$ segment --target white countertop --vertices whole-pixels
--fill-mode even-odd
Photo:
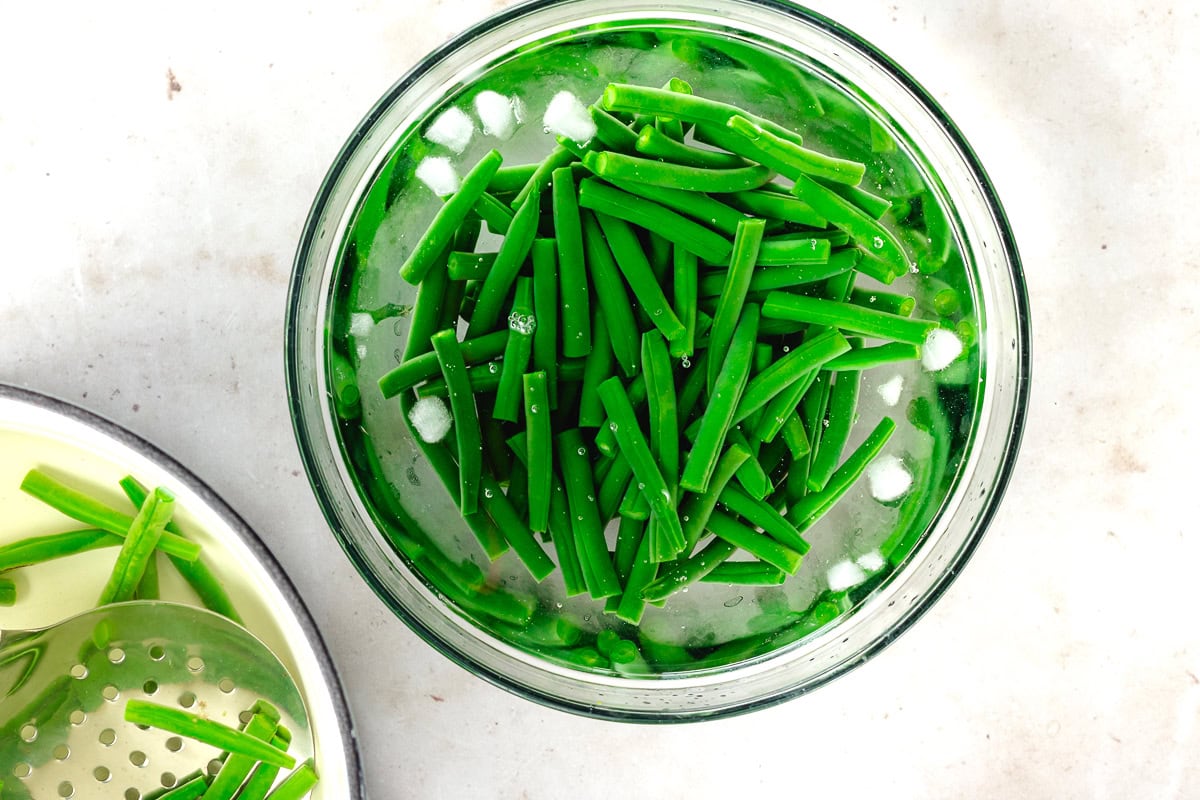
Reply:
[[[304,477],[289,423],[283,376],[282,333],[286,285],[300,228],[325,170],[363,112],[426,51],[505,2],[434,0],[232,4],[116,2],[100,4],[20,3],[0,11],[0,380],[61,396],[128,426],[184,462],[240,512],[273,549],[307,599],[339,667],[356,718],[372,798],[725,797],[747,792],[811,796],[1131,798],[1200,796],[1200,624],[1196,413],[1200,285],[1194,197],[1200,181],[1200,111],[1194,80],[1200,66],[1200,15],[1189,3],[1112,4],[1091,0],[992,3],[886,0],[811,3],[892,55],[946,107],[990,171],[1017,233],[1033,308],[1035,381],[1020,466],[991,530],[961,577],[927,616],[876,659],[811,695],[740,719],[678,727],[642,727],[592,721],[538,707],[476,679],[426,646],[376,601],[330,536]]]

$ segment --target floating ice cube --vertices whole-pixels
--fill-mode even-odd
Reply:
[[[374,321],[369,313],[359,313],[351,314],[349,331],[353,337],[363,337],[368,335],[372,329]]]
[[[596,126],[587,109],[577,97],[568,91],[561,91],[553,97],[543,117],[543,123],[548,131],[566,137],[579,144],[589,141],[596,133]]]
[[[886,454],[877,458],[867,467],[866,472],[872,496],[880,502],[887,502],[895,500],[904,495],[912,485],[912,477],[900,459],[894,455]]]
[[[868,573],[873,573],[878,571],[884,567],[885,561],[882,555],[877,550],[873,550],[858,557],[855,562],[860,567]]]
[[[925,369],[931,371],[938,371],[943,369],[955,360],[963,352],[963,345],[960,339],[951,331],[939,328],[932,331],[928,335],[922,348],[922,362]]]
[[[827,579],[830,591],[835,592],[843,591],[859,584],[866,580],[867,576],[863,569],[858,565],[848,560],[834,565],[827,571]]]
[[[474,124],[470,117],[458,107],[451,107],[438,116],[428,128],[425,135],[429,141],[445,146],[457,153],[462,153],[466,148],[474,133]]]
[[[451,428],[451,416],[444,402],[439,397],[426,397],[418,400],[411,409],[409,418],[417,432],[423,440],[429,443],[435,443],[444,438]]]
[[[877,387],[877,392],[887,406],[894,406],[898,403],[903,390],[904,382],[903,376],[897,374],[884,383]]]
[[[460,183],[459,178],[449,159],[442,157],[427,157],[420,162],[415,171],[415,176],[436,194],[442,196],[453,194],[459,187]]]
[[[485,134],[504,140],[509,139],[515,131],[518,122],[515,98],[510,98],[493,91],[485,90],[477,95],[474,99],[474,108],[482,124],[482,129]]]

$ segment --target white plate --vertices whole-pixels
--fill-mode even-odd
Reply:
[[[116,482],[129,473],[148,486],[165,486],[177,495],[175,520],[202,546],[204,557],[225,586],[249,629],[270,646],[296,679],[310,714],[320,777],[313,799],[363,798],[362,777],[354,730],[336,672],[314,623],[293,585],[261,540],[213,491],[169,456],[115,424],[59,400],[0,383],[0,545],[30,536],[78,529],[79,524],[19,491],[24,474],[34,466],[119,508],[127,504]],[[112,551],[99,550],[12,572],[17,585],[18,604],[0,610],[0,628],[39,628],[92,608],[112,567]],[[197,603],[189,587],[168,567],[160,571],[162,598]]]

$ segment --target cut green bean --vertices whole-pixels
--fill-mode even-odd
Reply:
[[[52,560],[106,547],[120,546],[124,540],[121,536],[102,530],[93,528],[76,531],[35,537],[31,537],[0,546],[0,573],[13,569],[42,563]]]
[[[700,580],[737,551],[737,546],[719,538],[712,541],[696,554],[661,567],[659,576],[642,589],[642,598],[651,602],[664,600],[691,584]]]
[[[738,156],[720,151],[696,148],[682,143],[650,126],[644,126],[636,137],[635,149],[645,157],[671,162],[679,165],[710,169],[733,169],[745,167],[748,163]]]
[[[935,321],[915,320],[850,304],[774,291],[769,294],[763,306],[763,313],[766,317],[835,327],[843,330],[883,339],[918,345],[923,344],[929,333],[938,326]]]
[[[648,260],[635,233],[626,221],[598,212],[597,218],[615,261],[635,297],[654,325],[671,344],[672,354],[682,356],[686,329],[676,316],[651,268]]]
[[[453,331],[440,331],[431,338],[448,391],[457,444],[459,477],[460,510],[465,515],[475,513],[479,508],[479,483],[482,470],[482,435],[474,397],[471,392],[466,373],[466,366],[461,349]]]
[[[610,150],[620,152],[631,153],[635,151],[638,135],[620,120],[598,106],[594,105],[587,109],[597,129],[596,138]]]
[[[696,492],[706,491],[735,412],[748,378],[749,368],[758,329],[759,311],[757,306],[749,305],[743,311],[730,343],[728,354],[718,375],[699,431],[682,473],[680,483],[683,488]]]
[[[723,127],[735,114],[747,117],[760,124],[775,134],[800,144],[801,138],[798,134],[775,123],[755,116],[734,106],[689,94],[627,84],[612,83],[607,86],[599,104],[608,111],[619,111],[670,117],[694,123],[713,123]]]
[[[853,288],[848,299],[853,304],[905,317],[910,317],[916,307],[916,301],[914,297],[869,289]]]
[[[804,176],[799,176],[791,192],[829,220],[831,224],[845,231],[862,248],[865,253],[879,262],[873,266],[869,260],[859,264],[859,270],[887,284],[909,271],[910,262],[901,244],[888,229],[852,204],[827,188]]]
[[[134,520],[133,516],[117,511],[90,497],[69,487],[37,469],[30,469],[20,485],[22,491],[38,499],[69,517],[85,524],[125,537]],[[165,553],[193,563],[199,557],[200,549],[198,544],[171,533],[162,533],[157,546]]]
[[[652,331],[642,335],[642,362],[645,379],[649,417],[649,440],[651,452],[661,467],[663,476],[674,498],[674,486],[678,483],[679,469],[679,426],[674,377],[666,343],[660,335]]]
[[[662,545],[658,553],[652,553],[652,558],[661,561],[678,553],[683,549],[685,542],[672,491],[668,486],[641,430],[624,388],[618,379],[612,378],[600,385],[599,392],[622,453],[631,466],[638,485],[661,529]]]
[[[748,294],[755,294],[778,289],[790,289],[808,284],[814,284],[852,269],[860,255],[858,250],[845,250],[839,252],[827,262],[820,264],[768,267],[759,266],[755,268],[748,289]],[[699,295],[705,298],[715,297],[721,294],[726,278],[725,271],[707,271],[700,280]],[[836,258],[843,253],[848,254],[853,258]]]
[[[591,348],[589,295],[583,236],[575,185],[570,168],[560,168],[553,172],[552,209],[560,274],[559,279],[562,307],[562,351],[564,356],[570,358],[586,356]]]
[[[314,760],[310,758],[300,765],[279,784],[268,796],[266,800],[303,800],[319,782]]]
[[[256,758],[241,754],[231,753],[225,759],[204,795],[205,800],[231,800],[258,762]],[[254,713],[242,729],[245,734],[269,743],[272,739],[278,727],[278,719],[262,713]]]
[[[626,181],[611,180],[612,185],[620,190],[660,205],[698,223],[703,228],[731,236],[735,233],[738,223],[746,217],[742,212],[704,193],[670,188],[651,184]]]
[[[447,271],[450,279],[459,281],[474,280],[483,280],[494,264],[497,253],[481,253],[453,251],[449,253],[447,264]]]
[[[13,580],[4,577],[0,577],[0,607],[10,607],[15,604],[17,597],[16,586]]]
[[[763,220],[750,218],[740,223],[735,238],[728,270],[718,303],[709,337],[709,357],[707,367],[707,384],[710,395],[714,389],[718,374],[724,366],[734,331],[740,319],[748,290],[758,257],[765,226]]]
[[[358,418],[361,412],[361,394],[358,387],[354,367],[346,357],[332,346],[327,352],[329,359],[329,386],[335,412],[340,419],[353,420]]]
[[[533,291],[535,326],[533,336],[533,364],[535,369],[545,373],[550,409],[557,409],[559,315],[557,249],[554,240],[539,238],[534,241],[531,251],[531,258],[533,266]]]
[[[880,346],[855,349],[833,359],[823,365],[822,369],[829,371],[860,370],[914,360],[921,358],[921,348],[916,345],[894,342]]]
[[[810,491],[817,492],[822,490],[839,464],[843,450],[848,440],[856,416],[861,375],[858,371],[843,371],[837,373],[832,388],[819,447],[813,455],[807,482]]]
[[[831,245],[828,240],[800,235],[769,238],[763,240],[758,256],[757,265],[763,267],[827,264],[831,255]]]
[[[440,365],[435,353],[428,352],[405,361],[385,374],[378,382],[381,392],[386,399],[393,397],[425,380],[432,378],[440,373]],[[473,339],[467,339],[459,344],[465,364],[479,364],[491,361],[504,354],[509,336],[509,329],[505,328]]]
[[[623,518],[645,521],[651,519],[651,511],[647,500],[636,484],[631,482],[627,487],[618,509],[618,514]]]
[[[808,175],[854,186],[860,183],[865,173],[865,165],[859,162],[831,157],[802,147],[765,129],[746,117],[737,115],[730,118],[726,124],[731,130],[749,139],[757,146],[791,168],[785,175],[794,179],[801,175]]]
[[[632,469],[625,458],[618,451],[612,459],[613,466],[606,474],[598,489],[597,502],[602,524],[610,520],[615,516],[633,477]]]
[[[804,556],[810,549],[809,543],[803,539],[795,527],[768,503],[761,499],[754,498],[735,485],[725,486],[718,502],[735,514],[744,518],[761,529],[775,540]]]
[[[785,221],[816,228],[825,228],[829,222],[815,212],[808,204],[790,195],[760,189],[733,193],[722,196],[721,200],[746,213],[769,219]]]
[[[592,323],[592,349],[585,361],[579,403],[579,427],[594,428],[601,426],[605,419],[605,411],[596,391],[600,384],[614,374],[614,357],[605,316],[598,305],[594,310],[595,317]]]
[[[556,146],[547,157],[539,164],[509,206],[515,210],[522,206],[530,194],[540,195],[551,183],[553,174],[557,169],[565,167],[577,159],[575,154],[561,146]]]
[[[720,263],[725,261],[732,251],[732,243],[719,234],[659,204],[616,188],[594,179],[586,179],[580,183],[579,202],[581,206],[605,213],[646,228],[691,251],[705,260]]]
[[[242,754],[285,769],[292,769],[297,764],[293,757],[275,748],[269,743],[241,731],[195,714],[166,706],[131,698],[125,705],[124,718],[127,722],[167,731],[183,737],[204,743],[228,752]]]
[[[739,428],[731,427],[726,438],[730,444],[742,446],[749,450],[751,455],[738,469],[735,476],[743,488],[754,498],[763,499],[769,494],[772,488],[770,478],[759,461],[753,447]]]
[[[701,578],[701,582],[749,586],[775,586],[783,584],[788,577],[786,573],[769,564],[756,561],[742,561],[736,562],[726,561],[719,564],[711,571]]]
[[[652,544],[648,535],[644,534],[638,542],[638,547],[623,591],[616,605],[615,613],[618,618],[633,625],[640,624],[647,603],[643,595],[644,589],[654,581],[661,567],[652,555]]]
[[[631,304],[612,252],[594,215],[585,213],[582,218],[587,259],[600,312],[604,315],[611,347],[620,371],[629,378],[638,372],[640,360],[640,342]]]
[[[529,278],[522,277],[517,279],[514,300],[507,322],[510,333],[501,365],[492,417],[498,420],[517,422],[522,405],[522,376],[527,369],[532,358],[534,333],[537,323],[533,313],[533,281]]]
[[[492,476],[485,473],[480,478],[481,497],[480,502],[488,515],[495,523],[514,552],[537,581],[542,581],[555,569],[555,565],[539,544],[526,522],[517,511]]]
[[[782,440],[786,445],[794,461],[812,453],[813,449],[798,411],[794,410],[785,421],[780,431]]]
[[[494,234],[503,235],[507,234],[511,226],[514,216],[513,211],[506,205],[489,193],[484,192],[476,202],[473,210],[483,221],[487,226],[488,230]]]
[[[763,413],[758,425],[754,430],[753,437],[761,442],[768,443],[774,440],[790,416],[794,414],[801,400],[817,377],[817,372],[815,371],[796,380],[786,389],[780,392],[764,406]]]
[[[684,357],[691,356],[695,351],[696,320],[699,284],[698,269],[698,260],[695,254],[678,245],[672,245],[672,256],[673,296],[675,313],[684,327],[685,332],[681,340],[681,347]]]
[[[487,191],[496,195],[508,194],[518,192],[522,189],[538,169],[539,164],[522,164],[524,165],[500,166],[493,175],[487,187]]]
[[[707,527],[714,535],[760,560],[776,567],[790,575],[794,575],[799,570],[803,557],[801,553],[741,524],[731,517],[719,511],[714,511],[709,519]]]
[[[822,491],[805,495],[788,510],[787,518],[802,533],[813,525],[850,489],[873,459],[880,453],[896,428],[892,418],[884,417],[862,443],[846,458],[827,483]]]
[[[796,382],[834,358],[850,350],[850,344],[837,330],[827,329],[825,331],[803,343],[754,376],[747,384],[733,419],[734,424],[746,419],[751,413],[767,404],[770,400]]]
[[[588,591],[576,544],[566,492],[557,474],[551,472],[551,492],[549,510],[549,529],[551,533],[551,542],[555,549],[562,575],[566,596],[571,597]],[[508,445],[518,459],[528,459],[527,433],[520,433],[509,439]]]
[[[417,241],[400,270],[401,277],[408,282],[415,285],[424,280],[430,269],[450,244],[458,230],[488,185],[502,161],[500,153],[493,149],[481,159],[463,179],[459,188],[438,211],[430,225]]]
[[[690,494],[681,507],[680,513],[686,542],[685,553],[690,553],[704,533],[709,517],[717,505],[719,497],[744,463],[753,456],[751,452],[745,445],[733,444],[722,454],[714,470],[707,493]]]
[[[539,202],[540,194],[531,194],[518,209],[508,233],[501,244],[494,263],[482,285],[467,329],[467,338],[481,335],[494,329],[501,316],[503,305],[522,265],[529,253],[536,235],[540,210]]]
[[[548,530],[553,469],[553,448],[550,407],[546,374],[543,370],[523,375],[523,383],[527,440],[527,464],[529,504],[529,525],[534,532],[541,532]]]
[[[729,169],[709,169],[664,162],[608,151],[593,151],[586,154],[583,159],[585,165],[599,176],[609,180],[646,184],[690,191],[724,193],[752,190],[768,182],[773,174],[769,169],[760,165],[745,166]]]
[[[589,593],[595,600],[621,594],[621,587],[605,541],[596,505],[593,477],[582,435],[578,429],[570,429],[559,434],[556,442],[558,459],[568,500],[575,542]]]

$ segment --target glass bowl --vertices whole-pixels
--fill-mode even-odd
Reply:
[[[772,0],[670,0],[562,0],[521,4],[467,30],[427,57],[387,93],[355,129],[320,188],[297,251],[287,313],[286,367],[293,424],[311,484],[335,536],[362,576],[386,604],[424,639],[467,670],[538,703],[592,716],[647,722],[698,720],[754,710],[812,690],[866,660],[906,629],[941,595],[980,541],[1012,473],[1026,409],[1030,366],[1027,300],[1016,246],[997,196],[968,143],[930,96],[886,56],[840,25],[805,9]],[[440,111],[485,86],[520,98],[530,119],[505,148],[554,146],[538,123],[550,93],[566,88],[581,96],[598,95],[609,81],[668,78],[677,71],[751,109],[817,128],[817,142],[858,123],[869,133],[879,189],[904,181],[896,170],[914,175],[925,204],[943,209],[948,245],[935,263],[921,242],[908,241],[914,269],[898,282],[928,308],[952,298],[944,317],[968,345],[967,355],[940,373],[914,373],[912,383],[924,391],[897,414],[906,459],[923,491],[869,519],[855,501],[829,524],[844,527],[831,546],[816,542],[799,574],[781,588],[699,584],[684,598],[650,610],[635,638],[652,667],[620,671],[570,660],[541,637],[490,622],[460,596],[453,601],[403,554],[407,535],[458,550],[453,557],[472,559],[501,592],[535,591],[540,614],[590,636],[608,625],[600,603],[564,597],[561,581],[552,577],[535,589],[510,555],[488,564],[421,449],[415,446],[396,402],[383,400],[374,380],[402,357],[414,292],[394,274],[441,202],[411,178],[416,156],[455,154],[421,139]],[[497,143],[477,134],[460,160],[463,170]],[[336,360],[357,361],[358,381],[349,388]],[[693,660],[672,665],[662,652],[686,652]],[[361,313],[375,303],[387,306],[370,319]],[[836,593],[830,575],[834,566],[842,569]],[[791,113],[807,103],[809,117]]]

